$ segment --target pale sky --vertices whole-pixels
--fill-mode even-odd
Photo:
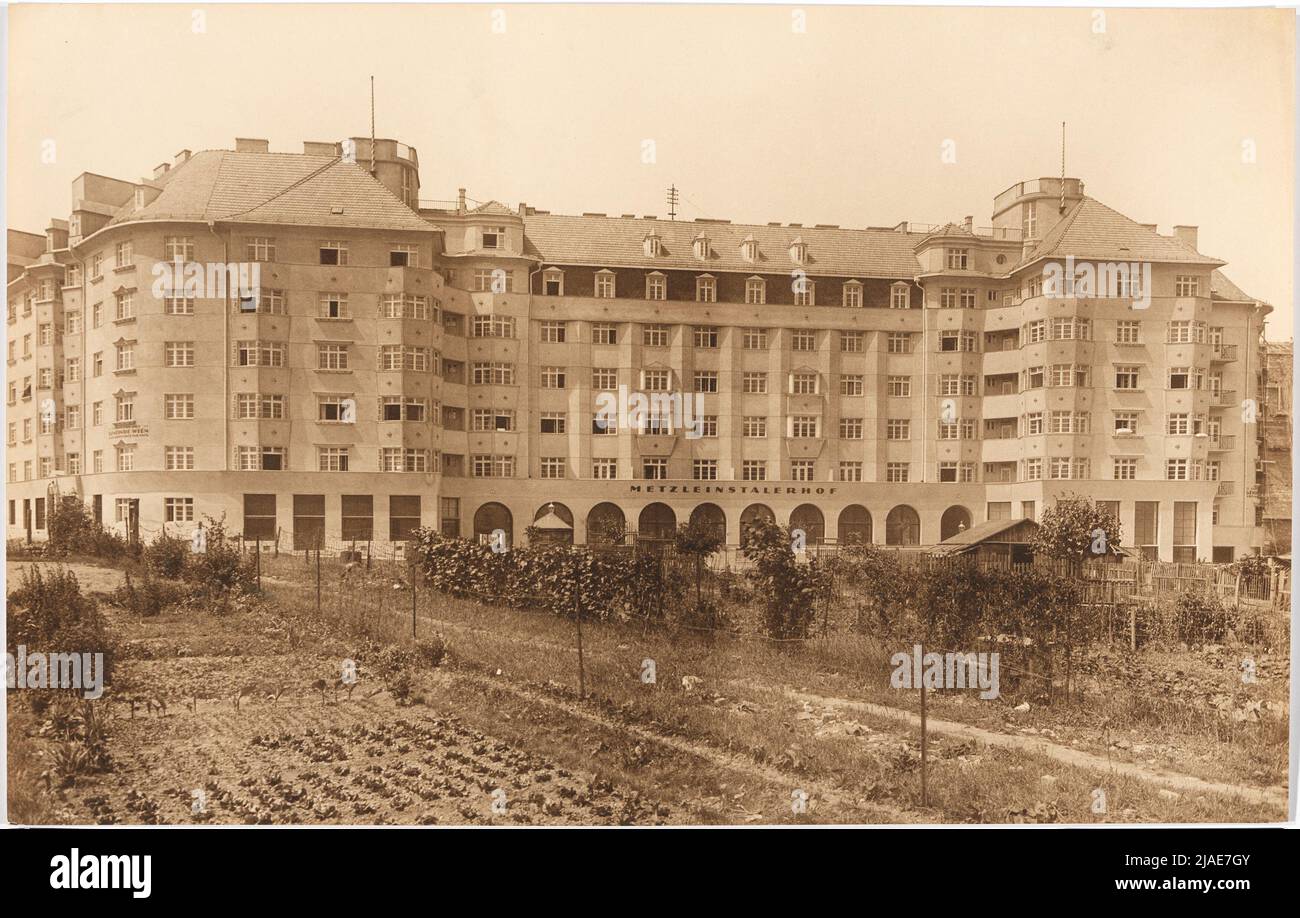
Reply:
[[[369,135],[369,75],[376,76],[377,135],[396,138],[419,149],[423,199],[450,199],[462,185],[472,199],[528,204],[558,213],[666,214],[665,190],[672,183],[682,191],[679,216],[866,226],[956,221],[968,214],[988,226],[993,196],[1017,181],[1060,172],[1060,121],[1068,122],[1067,173],[1085,180],[1088,194],[1143,223],[1199,225],[1201,251],[1226,260],[1228,275],[1247,292],[1275,305],[1270,338],[1291,338],[1295,13],[1286,10],[1108,11],[1100,34],[1092,10],[806,7],[806,32],[795,31],[792,6],[648,7],[338,5],[24,6],[9,8],[8,226],[40,232],[52,216],[67,217],[71,180],[84,170],[137,181],[181,149],[229,149],[236,136],[267,138],[273,151],[300,151],[303,142]],[[956,163],[941,162],[943,141],[955,141]],[[55,141],[55,163],[41,161],[45,140]],[[655,162],[642,162],[646,140],[654,141]],[[504,31],[493,30],[495,9],[505,10]],[[194,31],[195,9],[205,15],[205,31]]]

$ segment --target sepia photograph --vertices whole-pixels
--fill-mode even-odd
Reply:
[[[96,827],[102,851],[123,848],[109,827],[355,827],[1282,826],[1293,821],[1290,653],[1296,10],[722,4],[14,3],[6,16],[5,802],[8,826]],[[118,884],[148,898],[149,864],[108,865],[54,838],[61,854],[32,882],[58,890]],[[167,832],[163,847],[212,833]]]

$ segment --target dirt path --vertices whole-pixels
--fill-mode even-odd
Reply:
[[[1068,765],[1100,772],[1111,772],[1178,791],[1199,794],[1210,793],[1238,797],[1247,801],[1274,805],[1286,812],[1289,797],[1285,787],[1260,788],[1206,780],[1183,774],[1133,763],[1121,762],[1061,745],[1039,737],[1001,733],[965,724],[927,717],[928,730],[1003,748],[1018,750],[1052,759]],[[912,712],[883,705],[787,690],[784,694],[798,704],[811,704],[834,710],[859,712],[902,723],[919,730],[921,718]],[[758,689],[750,683],[740,683]]]

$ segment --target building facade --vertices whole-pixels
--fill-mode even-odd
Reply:
[[[420,201],[417,152],[393,140],[356,139],[273,154],[263,140],[237,140],[234,151],[183,152],[137,183],[84,174],[74,182],[71,214],[39,236],[9,231],[7,458],[8,537],[42,539],[51,499],[77,493],[105,524],[144,539],[224,515],[228,530],[298,548],[403,539],[419,524],[453,535],[519,540],[536,519],[563,520],[577,544],[623,530],[653,538],[692,518],[707,520],[737,545],[745,522],[760,515],[803,529],[811,540],[930,545],[984,520],[1031,518],[1063,493],[1111,503],[1123,523],[1124,544],[1161,560],[1227,560],[1262,547],[1257,424],[1263,322],[1270,309],[1233,286],[1216,259],[1199,253],[1195,226],[1162,235],[1088,197],[1077,178],[1023,181],[994,198],[991,225],[897,226],[865,229],[591,214],[564,217],[521,204]],[[159,277],[180,275],[187,265],[207,282],[160,290]],[[642,396],[650,412],[601,412]]]

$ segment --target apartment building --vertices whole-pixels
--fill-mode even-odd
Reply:
[[[147,538],[164,528],[186,533],[205,515],[224,516],[230,530],[296,547],[403,539],[418,524],[453,535],[518,539],[538,519],[578,544],[622,529],[654,538],[695,517],[738,544],[744,523],[762,515],[803,529],[811,540],[929,545],[985,519],[1035,516],[1062,493],[1113,503],[1124,526],[1124,544],[1161,560],[1228,559],[1261,547],[1257,411],[1265,305],[1236,289],[1186,225],[1165,236],[1088,197],[1078,178],[1020,182],[995,197],[990,222],[852,228],[596,214],[557,215],[522,204],[420,201],[417,152],[393,140],[356,139],[272,154],[265,141],[237,140],[234,151],[183,152],[137,183],[83,174],[74,184],[71,216],[41,237],[10,232],[7,490],[10,538],[42,538],[48,499],[78,493],[105,523]],[[158,296],[159,265],[256,265],[257,289]],[[608,419],[597,409],[617,392],[659,399],[645,416]],[[1113,282],[1090,288],[1083,281],[1098,270]]]

